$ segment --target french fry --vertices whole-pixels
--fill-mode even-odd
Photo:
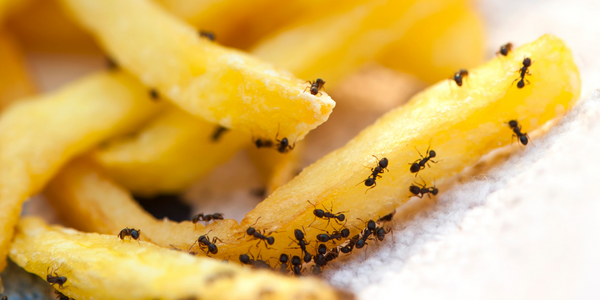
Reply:
[[[0,21],[2,21],[6,16],[6,15],[11,13],[25,5],[30,1],[28,0],[0,0]]]
[[[352,298],[348,293],[339,293],[319,280],[312,278],[295,278],[285,277],[269,271],[255,270],[202,257],[196,257],[180,252],[162,248],[146,242],[122,241],[115,235],[88,234],[57,226],[49,226],[39,219],[30,217],[23,219],[19,222],[15,239],[10,252],[11,259],[26,270],[45,279],[49,271],[68,278],[62,288],[55,286],[64,294],[77,299],[247,299],[337,299],[341,297]]]
[[[91,35],[84,31],[65,14],[56,0],[34,0],[32,4],[24,6],[22,9],[12,15],[7,21],[7,26],[18,40],[23,49],[27,51],[44,52],[72,53],[101,54],[100,47],[96,44]]]
[[[348,1],[334,0],[295,0],[281,1],[265,0],[245,1],[233,0],[219,1],[211,0],[207,1],[183,0],[157,0],[164,8],[198,28],[215,32],[219,43],[236,48],[246,49],[268,33],[302,16],[323,14],[340,5],[346,5]],[[366,2],[366,0],[352,2],[356,3]],[[265,17],[267,10],[269,15]]]
[[[6,33],[0,31],[0,64],[3,70],[0,74],[0,112],[11,103],[20,98],[31,95],[36,92],[30,77],[25,68],[24,59],[20,53],[13,39]]]
[[[179,223],[156,221],[142,217],[143,213],[127,193],[91,167],[73,165],[65,169],[50,185],[47,194],[49,198],[60,198],[77,215],[83,212],[101,220],[91,222],[94,230],[107,230],[104,224],[113,224],[111,233],[126,226],[148,227],[147,238],[161,246],[167,241],[179,248],[189,247],[197,236],[209,232],[223,241],[215,257],[227,259],[246,252],[247,247],[257,245],[257,240],[246,235],[245,230],[250,226],[275,238],[275,242],[262,252],[266,257],[275,257],[281,252],[300,254],[298,249],[287,250],[295,229],[304,227],[310,240],[322,230],[305,226],[314,221],[313,207],[307,200],[318,206],[332,207],[336,211],[346,211],[347,228],[356,233],[355,226],[365,226],[355,218],[366,220],[385,215],[409,200],[409,186],[418,180],[409,170],[409,164],[420,158],[415,148],[423,152],[429,146],[437,152],[436,163],[418,173],[429,186],[433,183],[442,184],[461,170],[474,164],[485,153],[511,143],[512,132],[506,123],[513,118],[520,121],[525,132],[538,128],[551,119],[562,115],[576,103],[580,92],[580,79],[570,51],[560,39],[547,34],[536,41],[513,51],[508,57],[495,58],[483,65],[470,71],[467,83],[460,87],[448,80],[440,82],[414,97],[409,103],[388,113],[343,147],[331,153],[307,168],[298,176],[272,194],[247,215],[240,225],[231,220],[219,221],[204,227],[186,222]],[[372,155],[388,158],[389,164],[374,188],[368,191],[363,183],[377,164]],[[528,79],[531,83],[520,90],[514,83],[525,56],[534,60]],[[325,222],[317,221],[312,226],[323,228]],[[119,212],[118,206],[125,204],[126,208]]]
[[[441,3],[433,4],[422,1],[417,3],[426,6],[427,13],[416,19],[403,36],[385,47],[377,55],[376,60],[384,66],[413,74],[427,82],[432,83],[448,77],[460,69],[474,67],[480,64],[484,58],[485,33],[483,23],[473,6],[473,1],[435,1]]]
[[[132,130],[146,120],[161,107],[149,99],[146,89],[131,76],[120,72],[100,73],[92,75],[68,85],[56,92],[23,100],[11,106],[0,114],[0,271],[4,269],[11,239],[24,201],[41,190],[65,162],[75,156],[87,151],[103,140]]]
[[[222,126],[248,133],[254,136],[273,139],[279,130],[280,136],[299,141],[311,130],[326,121],[335,104],[327,94],[315,95],[304,91],[307,86],[305,82],[294,77],[286,71],[278,70],[267,64],[239,51],[225,48],[200,37],[194,29],[166,13],[149,1],[117,0],[61,0],[65,7],[73,13],[79,23],[94,34],[119,64],[139,77],[144,84],[156,89],[184,110],[191,114]]]
[[[114,179],[129,190],[140,195],[152,195],[158,193],[179,193],[200,177],[206,174],[216,166],[226,161],[244,146],[250,143],[250,137],[236,131],[224,132],[217,142],[211,140],[217,126],[194,117],[176,108],[171,108],[167,112],[156,118],[133,137],[126,137],[99,149],[94,154],[95,158]]]
[[[329,89],[338,83],[342,77],[354,71],[367,62],[378,59],[386,67],[388,58],[395,63],[388,65],[417,75],[431,82],[446,78],[456,70],[475,66],[481,63],[483,55],[482,23],[473,14],[464,0],[447,1],[443,0],[411,0],[409,1],[389,1],[382,3],[375,1],[370,1],[357,7],[353,4],[343,6],[335,12],[316,19],[310,16],[295,22],[266,37],[252,50],[253,54],[278,66],[293,71],[296,76],[313,80],[318,77],[326,80]],[[471,18],[458,19],[446,14],[456,14],[460,17],[467,15]],[[461,31],[452,30],[460,24]],[[465,44],[456,41],[469,41]],[[408,59],[412,62],[404,64]]]

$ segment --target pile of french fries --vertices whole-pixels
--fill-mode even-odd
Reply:
[[[569,48],[558,38],[548,35],[483,63],[483,25],[467,0],[352,1],[128,0],[0,0],[0,19],[6,28],[0,35],[0,159],[0,270],[5,269],[7,256],[24,269],[43,278],[67,298],[80,299],[318,299],[353,298],[351,294],[337,290],[315,277],[285,277],[319,273],[325,265],[317,258],[317,238],[335,259],[345,246],[350,255],[361,251],[356,243],[378,244],[390,230],[394,212],[413,196],[409,188],[417,180],[410,167],[426,149],[436,149],[435,163],[423,167],[418,174],[425,185],[442,187],[462,170],[475,164],[483,154],[511,144],[513,136],[507,121],[517,119],[524,132],[532,131],[567,112],[579,99],[580,79]],[[328,120],[337,103],[329,96],[371,63],[411,75],[428,84],[440,81],[386,114],[341,147],[296,174],[304,154],[316,149],[304,140],[307,134]],[[180,194],[242,150],[246,150],[263,177],[268,196],[239,223],[227,218],[207,224],[155,219],[134,200],[132,195]],[[114,62],[111,67],[72,82],[55,91],[36,95],[17,43],[31,51],[102,52]],[[22,202],[41,192],[69,228],[49,225],[37,217],[20,217]],[[533,60],[527,85],[519,89],[515,83],[525,56]],[[463,67],[470,71],[462,86],[447,78]],[[344,213],[344,219],[318,218],[317,209],[333,214]],[[326,82],[324,88],[312,93],[311,86],[320,77]],[[368,238],[369,226],[370,219],[381,235]],[[335,236],[347,229],[347,236],[324,241],[318,235]],[[353,85],[345,91],[362,90],[375,91],[367,85]],[[366,93],[374,100],[359,105],[375,105],[383,95]],[[213,32],[215,40],[199,34],[199,30]],[[303,247],[297,234],[301,231],[309,246]],[[140,233],[123,238],[124,228]],[[281,262],[281,254],[287,254],[293,263]],[[39,32],[26,25],[38,21]],[[297,265],[292,257],[304,258],[310,258]],[[255,270],[266,266],[281,271]]]

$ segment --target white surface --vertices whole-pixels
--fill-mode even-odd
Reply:
[[[379,247],[372,247],[366,260],[362,255],[354,256],[348,261],[335,264],[323,274],[333,284],[356,292],[363,299],[587,299],[600,297],[600,202],[595,189],[600,182],[600,159],[596,155],[600,138],[600,92],[591,93],[600,86],[600,4],[596,1],[527,1],[483,0],[479,4],[489,31],[489,53],[494,53],[499,46],[509,41],[521,45],[534,40],[544,33],[552,33],[564,39],[573,51],[582,75],[582,102],[546,135],[488,175],[457,186],[439,195],[435,207],[420,213],[410,223],[395,226],[395,243],[389,239]]]

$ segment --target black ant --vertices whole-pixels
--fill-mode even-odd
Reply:
[[[434,150],[430,150],[429,146],[426,152],[426,156],[425,157],[420,153],[416,147],[415,148],[415,149],[419,154],[421,158],[416,160],[411,164],[410,171],[412,173],[416,173],[415,178],[417,176],[419,171],[424,170],[426,165],[430,167],[428,163],[430,162],[435,163],[438,161],[434,161],[430,158],[435,158],[437,154]]]
[[[268,245],[273,245],[275,241],[274,237],[269,236],[265,236],[263,230],[263,234],[262,234],[252,226],[257,223],[260,218],[260,216],[253,225],[246,230],[247,235],[249,235],[260,240],[259,244],[261,241],[265,243],[265,246],[269,249]]]
[[[60,300],[70,300],[73,299],[65,295],[57,290],[55,290],[56,298]],[[6,296],[4,296],[4,297],[0,299],[1,300],[7,300]]]
[[[391,232],[392,230],[392,228],[391,227],[387,229],[386,229],[382,227],[377,227],[375,230],[375,235],[377,238],[377,240],[382,241],[385,239],[385,235]]]
[[[322,254],[322,255],[326,254],[327,250],[328,250],[325,244],[319,244],[318,247],[317,252],[318,254]]]
[[[321,268],[322,267],[323,267],[328,263],[325,260],[325,255],[321,254],[316,254],[314,258],[315,265]]]
[[[382,177],[378,174],[383,173],[384,168],[386,171],[390,172],[387,168],[388,164],[388,159],[383,157],[380,161],[376,156],[372,155],[378,162],[377,161],[378,165],[374,168],[371,168],[372,173],[368,177],[368,178],[363,181],[365,185],[366,186],[371,187],[365,191],[365,195],[370,189],[372,189],[376,187],[376,179]]]
[[[62,276],[60,276],[56,273],[57,269],[55,269],[51,272],[49,272],[49,268],[51,267],[48,267],[47,272],[47,281],[50,285],[54,286],[56,284],[61,288],[65,288],[62,286],[66,283],[67,279],[66,277]]]
[[[354,236],[349,240],[345,242],[345,243],[341,245],[340,250],[343,253],[347,254],[351,252],[352,252],[353,249],[357,241],[358,241],[360,237],[358,234]]]
[[[131,239],[138,240],[139,239],[141,230],[138,229],[138,230],[131,228],[126,228],[122,230],[121,230],[118,236],[121,240],[125,240],[123,239],[128,236],[130,237],[130,241]]]
[[[506,56],[511,52],[513,48],[513,44],[512,43],[508,43],[501,46],[499,51],[495,53],[497,54],[495,55],[499,55]]]
[[[311,204],[315,209],[313,211],[314,216],[315,214],[315,218],[312,223],[308,226],[310,227],[314,221],[318,218],[323,219],[327,219],[327,224],[325,228],[329,225],[330,220],[333,219],[337,222],[343,222],[345,219],[345,215],[342,213],[347,211],[332,213],[333,207],[333,202],[330,210],[327,210],[325,206],[323,205],[324,210],[320,209],[317,209],[316,205],[311,202],[308,199],[307,202]]]
[[[287,264],[289,261],[289,257],[287,254],[283,253],[280,256],[279,260],[280,266],[279,265],[280,272],[284,274],[287,273]]]
[[[527,145],[529,141],[529,137],[527,133],[522,133],[521,131],[521,127],[516,120],[512,120],[508,123],[513,132],[514,132],[513,137],[513,138],[516,136],[521,144],[525,146]]]
[[[159,100],[159,94],[157,90],[155,89],[150,89],[149,92],[149,96],[150,96],[152,100]]]
[[[251,265],[253,268],[258,269],[270,269],[271,267],[268,263],[263,260],[262,259],[259,252],[259,254],[258,259],[254,259],[253,255],[249,252],[250,256],[247,254],[240,254],[239,259],[242,264]]]
[[[454,80],[457,85],[457,86],[461,87],[463,84],[463,78],[468,76],[469,74],[467,70],[465,69],[460,69],[459,71],[454,74],[452,79]]]
[[[532,62],[530,58],[526,57],[522,62],[523,66],[516,72],[520,72],[519,77],[513,81],[514,84],[514,81],[518,81],[517,86],[520,89],[524,87],[525,86],[525,82],[527,82],[527,84],[531,84],[530,83],[525,77],[527,75],[531,75],[529,71],[529,67],[531,66]]]
[[[296,240],[292,240],[292,242],[298,244],[304,255],[304,261],[307,262],[307,263],[311,261],[312,257],[312,255],[306,250],[306,246],[310,243],[305,240],[305,235],[303,231],[299,229],[294,229],[294,233]]]
[[[392,211],[394,212],[389,213],[389,214],[379,218],[377,222],[377,223],[381,223],[388,222],[392,221],[394,216],[396,212],[396,210]]]
[[[302,261],[299,256],[293,256],[291,260],[293,274],[297,276],[301,276],[302,275],[302,271],[301,264],[302,266]]]
[[[357,219],[359,220],[366,224],[365,228],[361,231],[361,239],[364,238],[365,240],[375,231],[377,226],[375,221],[371,220],[365,222],[361,219]]]
[[[343,238],[347,238],[350,234],[350,232],[348,228],[344,228],[341,230],[337,230],[333,231],[330,235],[328,231],[323,230],[328,233],[326,233],[317,235],[317,240],[324,243],[331,241],[335,243],[334,240],[340,240]]]
[[[273,142],[271,140],[265,139],[257,139],[255,142],[256,147],[260,149],[261,148],[270,148],[273,146]]]
[[[229,129],[220,125],[216,127],[211,137],[211,140],[214,142],[218,142],[222,135],[228,131],[229,131]]]
[[[224,218],[222,213],[218,213],[208,214],[200,213],[194,216],[193,215],[192,222],[195,224],[201,221],[207,223],[214,220],[214,221],[219,220],[223,220]]]
[[[335,259],[339,256],[339,252],[338,248],[333,248],[325,254],[324,259],[326,263],[330,263],[329,262],[334,260]]]
[[[192,244],[188,250],[188,253],[192,248],[197,241],[198,244],[200,249],[203,250],[208,256],[208,253],[215,254],[219,253],[218,252],[218,248],[215,243],[218,241],[222,243],[224,243],[219,238],[215,237],[213,237],[212,241],[210,240],[208,233],[198,237],[198,239]],[[206,247],[208,251],[207,252],[204,248]]]
[[[369,177],[363,181],[356,185],[359,185],[364,182],[365,186],[370,187],[365,191],[365,195],[370,189],[372,189],[376,187],[376,179],[372,177],[369,174]]]
[[[427,187],[425,182],[421,185],[417,183],[413,184],[409,187],[409,191],[416,196],[420,198],[422,198],[426,193],[430,198],[429,194],[434,195],[434,196],[438,194],[438,190],[435,186],[433,187]]]
[[[311,84],[309,87],[305,88],[304,92],[307,90],[305,89],[309,89],[311,94],[314,95],[320,94],[320,91],[323,87],[326,82],[320,78],[318,78],[314,81],[306,81]]]
[[[200,30],[199,32],[199,36],[202,37],[209,39],[210,41],[214,41],[215,39],[216,38],[214,33],[209,31]]]
[[[278,140],[276,136],[277,145],[276,143],[277,151],[281,153],[283,153],[282,154],[294,149],[295,145],[290,145],[288,140],[285,136],[282,140]]]

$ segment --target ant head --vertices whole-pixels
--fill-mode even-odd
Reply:
[[[379,162],[379,166],[382,168],[387,168],[388,164],[388,159],[386,158],[382,158]]]
[[[336,219],[341,222],[345,220],[345,216],[344,214],[340,214],[336,216]]]
[[[274,237],[269,237],[267,238],[267,242],[269,245],[273,245],[275,240]]]
[[[347,238],[350,234],[350,232],[348,228],[345,228],[341,230],[342,237]]]
[[[518,126],[518,122],[515,120],[510,120],[508,123],[509,127],[512,128],[516,128]]]
[[[527,145],[528,143],[528,137],[525,135],[521,135],[519,138],[520,143],[524,145]]]
[[[417,195],[420,193],[421,188],[413,184],[409,188],[409,190],[412,194]]]
[[[318,249],[318,253],[321,254],[325,254],[327,252],[327,248],[325,244],[319,244]]]
[[[325,84],[325,81],[320,78],[317,78],[316,83],[319,85],[321,85]]]
[[[329,235],[327,234],[318,234],[316,237],[318,241],[322,242],[324,243],[329,241]]]
[[[439,188],[433,187],[431,190],[431,194],[435,195],[433,196],[437,195],[439,190],[437,189]]]
[[[295,239],[299,241],[304,239],[304,233],[299,229],[295,229],[294,231]]]
[[[280,146],[283,148],[287,148],[287,147],[289,144],[289,139],[288,141],[287,137],[284,137],[280,142]]]
[[[254,234],[256,231],[256,229],[252,227],[249,227],[246,231],[247,235],[254,235]]]
[[[518,89],[519,88],[523,88],[525,85],[524,81],[523,80],[519,80],[517,84]]]
[[[313,212],[314,215],[319,218],[323,218],[324,214],[324,211],[321,209],[315,209]]]
[[[297,265],[301,265],[302,263],[302,261],[300,257],[296,255],[292,257],[291,261],[292,265],[297,266]]]
[[[280,255],[279,262],[283,263],[287,263],[289,260],[289,256],[287,254],[283,253]]]
[[[376,225],[375,221],[371,220],[370,219],[367,223],[367,228],[372,231],[374,231],[376,229]]]
[[[416,162],[411,165],[410,170],[411,173],[415,173],[419,171],[420,169],[420,165]]]
[[[365,180],[365,186],[371,186],[375,184],[375,178],[373,178],[369,177],[369,178]]]
[[[240,262],[244,264],[248,264],[250,263],[250,259],[249,255],[245,254],[241,254],[239,257]]]
[[[430,150],[429,153],[430,158],[432,158],[436,157],[436,152],[434,150]]]
[[[524,57],[523,64],[526,68],[527,67],[531,66],[531,62],[532,63],[530,58],[529,57],[526,57],[525,59]]]
[[[263,147],[263,141],[261,139],[257,139],[255,142],[256,147],[259,148]]]

